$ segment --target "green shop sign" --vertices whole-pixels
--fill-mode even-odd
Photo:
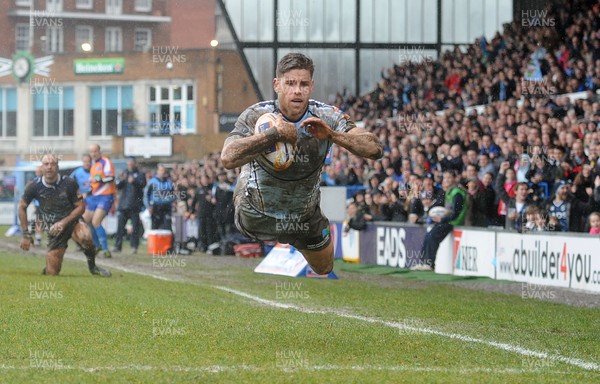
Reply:
[[[93,74],[119,74],[123,73],[125,61],[125,58],[100,58],[96,59],[74,59],[74,70],[76,75]]]

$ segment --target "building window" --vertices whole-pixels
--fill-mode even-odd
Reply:
[[[135,0],[135,11],[140,12],[150,12],[152,9],[152,0]]]
[[[20,23],[16,24],[15,31],[15,51],[22,51],[29,50],[30,38],[29,31],[30,33],[30,28],[29,24]]]
[[[46,32],[46,52],[53,53],[58,53],[63,52],[63,30],[62,26],[54,26],[52,27],[47,27]]]
[[[85,42],[86,43],[90,44],[90,51],[93,51],[93,27],[89,26],[76,26],[75,33],[76,48],[79,52],[83,51],[82,46]]]
[[[63,10],[63,0],[46,0],[46,10],[50,12],[62,12]]]
[[[122,51],[122,31],[120,27],[107,27],[106,30],[105,46],[106,44],[105,51],[108,52],[118,52]]]
[[[79,9],[93,9],[93,0],[76,0],[76,8]]]
[[[90,129],[91,136],[113,136],[122,134],[122,127],[123,123],[135,121],[133,109],[133,86],[99,86],[90,88],[91,130]]]
[[[151,86],[149,92],[149,121],[153,131],[163,133],[167,132],[172,133],[195,133],[196,126],[195,119],[196,108],[194,88],[193,84],[190,83],[186,84],[173,84],[157,86]]]
[[[25,6],[30,7],[31,5],[31,1],[33,0],[16,0],[15,3],[16,6]]]
[[[121,14],[122,12],[122,0],[106,0],[106,13],[109,14]]]
[[[16,122],[17,100],[17,93],[15,88],[0,88],[0,137],[16,137]]]
[[[34,110],[33,133],[33,137],[62,137],[73,136],[74,118],[74,94],[73,87],[65,87],[57,86],[45,87],[30,88],[33,95]]]
[[[146,52],[150,50],[152,42],[152,38],[151,29],[145,28],[136,28],[134,36],[134,50],[137,51]]]

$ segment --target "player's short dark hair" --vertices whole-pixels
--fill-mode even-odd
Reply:
[[[314,65],[312,59],[300,53],[288,53],[280,59],[277,65],[276,71],[276,75],[278,78],[291,70],[296,69],[304,69],[309,71],[312,79],[314,71]]]

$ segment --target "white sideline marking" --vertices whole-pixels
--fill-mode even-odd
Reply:
[[[346,318],[384,325],[393,328],[438,336],[473,343],[478,343],[503,350],[520,354],[525,356],[551,360],[557,362],[561,362],[572,365],[591,371],[600,371],[600,364],[586,361],[577,358],[573,358],[536,351],[514,345],[476,338],[469,336],[453,333],[448,333],[429,328],[416,327],[396,322],[389,321],[332,310],[322,310],[312,309],[288,303],[282,303],[266,299],[227,287],[221,286],[211,286],[214,288],[228,292],[254,301],[269,306],[284,309],[289,309],[308,314],[332,314],[341,317]],[[176,282],[190,282],[184,279],[177,279],[146,272],[130,269],[122,266],[110,265],[111,268],[120,270],[127,272],[150,277],[165,281]]]
[[[202,367],[160,366],[138,365],[110,366],[96,367],[74,366],[63,365],[52,368],[48,368],[25,366],[14,366],[0,365],[0,370],[37,370],[42,371],[65,370],[74,370],[92,373],[102,371],[152,371],[175,372],[200,372],[215,373],[245,371],[256,372],[276,370],[288,372],[299,371],[303,370],[310,371],[377,371],[443,373],[468,374],[477,373],[510,374],[537,373],[566,375],[564,374],[577,374],[577,372],[559,371],[551,371],[543,369],[494,368],[482,367],[464,368],[430,367],[406,366],[407,365],[393,366],[355,365],[350,366],[336,365],[321,365],[311,366],[305,365],[294,368],[290,367],[277,367],[275,363],[273,366],[260,367],[247,365],[231,366],[223,366],[217,365]]]
[[[238,295],[269,306],[285,309],[291,309],[300,312],[310,314],[332,314],[340,317],[358,320],[370,323],[380,324],[397,329],[429,334],[474,343],[482,344],[503,350],[520,354],[526,356],[566,363],[588,370],[600,371],[600,364],[585,361],[577,358],[573,358],[540,352],[509,344],[486,340],[454,333],[448,333],[428,328],[424,328],[411,326],[397,322],[389,321],[332,310],[321,310],[311,309],[287,303],[280,303],[265,299],[240,291],[231,288],[220,286],[212,286],[215,288]]]

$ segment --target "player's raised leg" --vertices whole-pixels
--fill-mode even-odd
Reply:
[[[330,240],[327,245],[323,248],[319,250],[298,249],[303,255],[315,273],[323,275],[329,273],[333,270],[334,254],[334,249],[333,244]]]
[[[95,263],[95,258],[96,250],[94,245],[89,227],[84,223],[80,222],[76,224],[76,225],[71,237],[75,242],[81,246],[86,257],[88,265],[89,270],[91,274],[107,277],[111,276],[111,273],[109,271],[99,267]]]

